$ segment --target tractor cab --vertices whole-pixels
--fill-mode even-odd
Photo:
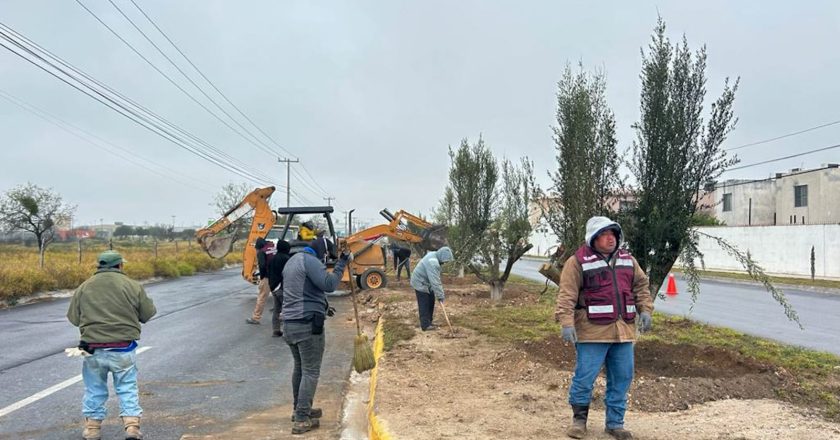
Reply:
[[[311,207],[291,207],[279,208],[275,210],[278,220],[284,219],[283,225],[274,226],[278,229],[278,235],[290,243],[291,247],[291,254],[299,252],[310,243],[312,237],[303,237],[302,234],[311,229],[315,229],[318,235],[323,235],[327,240],[327,267],[333,267],[338,256],[337,247],[337,237],[331,215],[335,209],[330,206],[313,206]],[[306,223],[314,223],[310,225],[300,226]]]

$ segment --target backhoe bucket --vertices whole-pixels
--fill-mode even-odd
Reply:
[[[234,235],[226,235],[228,236],[215,237],[215,236],[203,238],[200,242],[202,247],[210,257],[217,259],[223,258],[225,256],[231,251],[235,237]]]
[[[421,235],[422,239],[420,247],[428,251],[434,251],[442,247],[447,245],[448,227],[444,225],[434,225],[422,231]]]

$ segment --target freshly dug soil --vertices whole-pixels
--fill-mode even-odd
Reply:
[[[567,399],[575,358],[574,348],[555,335],[541,341],[510,344],[491,339],[467,328],[456,328],[461,338],[449,338],[441,312],[437,308],[435,320],[442,328],[435,332],[421,332],[417,327],[416,304],[410,287],[400,285],[368,294],[366,317],[372,320],[382,315],[415,330],[403,335],[381,359],[375,409],[394,437],[401,439],[533,439],[562,438],[572,418]],[[640,439],[840,439],[840,425],[824,420],[818,411],[774,400],[779,392],[791,392],[796,384],[790,375],[722,348],[667,344],[644,338],[636,345],[636,377],[628,397],[627,427]],[[447,281],[447,310],[455,320],[477,307],[492,307],[486,286],[454,278]],[[596,381],[587,439],[608,439],[603,432],[603,400],[606,380],[601,376]],[[504,305],[533,304],[536,298],[531,290],[517,285],[505,292]]]

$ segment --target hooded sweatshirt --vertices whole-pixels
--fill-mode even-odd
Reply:
[[[603,325],[590,322],[585,309],[576,307],[579,303],[581,289],[583,284],[582,267],[573,254],[564,264],[560,279],[560,286],[557,297],[557,305],[554,318],[564,327],[575,326],[579,342],[599,342],[603,343],[630,342],[635,340],[635,326],[620,319],[612,323]],[[635,297],[636,310],[640,313],[653,313],[653,303],[649,289],[649,281],[647,276],[634,258],[633,258],[634,273],[632,290]],[[585,238],[586,242],[583,246],[589,246],[594,252],[594,241],[601,233],[610,230],[616,231],[619,241],[622,235],[622,231],[620,225],[606,217],[592,217],[587,221]],[[616,251],[602,257],[614,268]]]
[[[448,262],[453,260],[453,253],[449,247],[442,247],[436,251],[427,253],[420,262],[411,276],[410,284],[416,291],[435,295],[438,300],[443,300],[445,296],[441,278],[441,264]]]
[[[339,259],[331,273],[329,273],[314,249],[308,247],[290,257],[282,271],[283,283],[283,308],[281,316],[284,321],[306,321],[311,319],[315,313],[326,315],[327,305],[326,293],[335,291],[341,281],[347,260]]]
[[[277,253],[274,257],[268,264],[267,273],[268,271],[269,287],[272,292],[282,285],[283,279],[282,273],[285,266],[290,257],[290,243],[284,240],[279,240],[277,243]]]

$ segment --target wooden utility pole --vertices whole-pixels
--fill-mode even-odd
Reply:
[[[327,201],[328,205],[328,206],[332,206],[331,203],[332,200],[335,200],[335,197],[330,196],[322,198]]]
[[[299,159],[292,160],[287,158],[283,159],[278,158],[278,162],[286,163],[287,167],[287,175],[286,196],[287,202],[286,207],[290,207],[290,163],[299,163]]]

